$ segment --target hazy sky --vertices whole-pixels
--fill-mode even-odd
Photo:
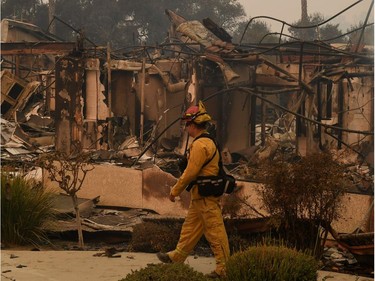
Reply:
[[[301,0],[238,0],[244,7],[248,17],[263,16],[270,16],[284,21],[291,24],[301,18]],[[307,0],[307,6],[308,14],[321,13],[326,20],[358,1],[354,0]],[[364,22],[368,10],[370,6],[371,0],[364,0],[359,3],[336,18],[332,23],[335,24],[339,23],[340,24],[339,28],[344,32],[352,25],[357,25],[360,21]],[[266,19],[262,20],[268,24],[271,28],[271,31],[278,32],[281,30],[281,24],[271,20]],[[374,14],[372,9],[372,14],[371,14],[368,22],[370,23],[374,22]]]

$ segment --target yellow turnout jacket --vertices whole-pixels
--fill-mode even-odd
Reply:
[[[175,196],[179,196],[184,189],[193,181],[199,176],[214,176],[218,175],[219,169],[218,162],[219,164],[219,151],[215,152],[217,148],[214,142],[210,138],[206,137],[201,137],[197,136],[190,146],[189,151],[188,158],[188,162],[187,166],[185,170],[171,190],[171,195]],[[191,190],[191,200],[202,198],[198,193],[198,189],[195,184]],[[209,161],[204,167],[202,166],[208,161]]]

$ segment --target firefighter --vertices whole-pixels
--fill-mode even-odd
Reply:
[[[158,252],[157,257],[164,263],[183,263],[204,234],[214,254],[216,261],[216,267],[214,271],[206,276],[212,278],[219,278],[225,276],[225,264],[230,254],[228,239],[223,220],[220,201],[221,196],[217,197],[213,196],[202,197],[198,192],[198,188],[195,184],[191,189],[191,199],[189,209],[181,230],[179,241],[175,250],[166,253]],[[213,140],[207,137],[199,137],[202,133],[207,133],[206,128],[211,118],[205,109],[203,103],[199,100],[199,105],[188,108],[184,114],[182,119],[185,123],[185,129],[189,135],[195,139],[190,146],[188,156],[187,167],[171,190],[169,196],[170,201],[175,202],[175,197],[179,196],[189,184],[199,176],[213,176],[218,175],[219,167],[219,152]]]

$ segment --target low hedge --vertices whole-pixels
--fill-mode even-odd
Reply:
[[[282,246],[257,246],[255,247],[250,247],[245,251],[236,253],[230,257],[227,263],[227,281],[243,281],[247,280],[252,281],[317,281],[317,271],[319,267],[319,263],[314,257],[296,250]]]
[[[177,263],[171,264],[150,264],[146,267],[139,270],[134,271],[119,281],[148,281],[152,280],[157,281],[157,280],[170,281],[207,281],[208,279],[204,275],[204,274],[196,271],[187,264]]]

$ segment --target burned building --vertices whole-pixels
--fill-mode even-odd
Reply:
[[[199,22],[185,20],[168,10],[176,38],[186,44],[167,43],[156,47],[142,47],[126,52],[113,52],[92,57],[87,55],[61,57],[56,64],[56,104],[58,113],[55,117],[57,134],[56,147],[67,152],[71,151],[71,142],[78,142],[86,149],[99,149],[105,142],[107,149],[118,150],[129,136],[136,136],[141,146],[157,138],[155,143],[159,148],[168,143],[174,143],[183,136],[178,122],[171,126],[185,108],[200,99],[204,101],[215,122],[217,137],[222,146],[234,153],[245,152],[259,141],[264,145],[267,136],[290,142],[296,151],[304,155],[309,152],[355,146],[359,155],[366,158],[369,151],[361,151],[361,143],[372,144],[373,112],[372,96],[373,84],[373,69],[372,46],[366,46],[359,52],[350,52],[350,47],[311,42],[295,42],[278,46],[237,46],[220,38]],[[179,140],[180,148],[184,145]]]
[[[3,44],[2,56],[11,56],[6,61],[13,62],[17,56],[48,54],[53,55],[53,67],[46,65],[40,68],[39,84],[47,86],[33,91],[42,92],[44,99],[44,113],[48,113],[53,123],[55,149],[69,154],[78,150],[94,151],[97,159],[115,164],[110,166],[98,165],[94,174],[88,177],[79,195],[91,199],[100,195],[102,205],[153,209],[161,214],[179,215],[185,211],[188,198],[183,198],[180,206],[172,208],[165,200],[172,180],[170,174],[162,173],[156,165],[168,170],[162,164],[183,154],[188,140],[179,121],[183,110],[202,99],[213,120],[212,129],[225,153],[223,157],[228,167],[238,172],[237,179],[243,182],[246,192],[252,193],[253,179],[241,170],[241,163],[247,165],[256,159],[270,159],[280,152],[292,155],[304,155],[319,151],[349,151],[351,164],[367,171],[357,177],[361,190],[349,195],[348,204],[367,202],[356,210],[356,219],[350,219],[350,225],[356,224],[371,205],[369,197],[363,198],[363,194],[373,196],[373,89],[374,85],[373,58],[373,46],[340,45],[317,41],[312,42],[296,41],[273,44],[233,44],[229,34],[207,19],[203,21],[188,20],[167,9],[171,24],[168,41],[156,46],[142,46],[113,50],[108,46],[100,47],[90,44],[82,37],[76,42],[40,42],[33,44],[7,42]],[[14,62],[8,71],[2,74],[2,118],[14,120],[13,116],[24,109],[19,103],[31,95],[21,94],[31,80],[19,81],[20,65]],[[338,156],[338,160],[347,161],[349,157]],[[107,177],[115,173],[117,177]]]
[[[2,97],[3,117],[8,118],[20,109],[14,103],[26,99],[25,94],[18,96],[27,83],[18,81],[22,74],[22,65],[13,62],[45,56],[38,68],[40,77],[31,78],[44,84],[56,74],[56,83],[45,91],[47,111],[54,117],[56,129],[56,149],[68,152],[72,151],[72,143],[78,143],[84,149],[100,149],[105,144],[105,149],[118,150],[127,138],[134,135],[142,146],[163,132],[156,142],[158,146],[174,143],[183,136],[178,122],[165,130],[181,113],[183,109],[200,99],[204,100],[213,116],[217,137],[221,145],[234,153],[240,153],[259,143],[264,144],[268,135],[279,141],[286,138],[300,154],[326,149],[356,146],[358,154],[366,158],[360,150],[361,143],[372,143],[373,107],[371,100],[373,85],[373,46],[364,46],[355,52],[351,51],[355,47],[347,45],[328,44],[321,42],[293,42],[280,44],[238,45],[231,43],[230,36],[210,21],[189,21],[171,11],[167,11],[171,26],[169,42],[156,47],[139,47],[126,51],[112,51],[108,48],[95,46],[80,50],[75,46],[83,46],[83,42],[76,44],[56,41],[30,25],[4,19],[3,38],[5,43],[1,54],[5,60]],[[28,35],[29,44],[15,42],[21,31]],[[8,67],[17,77],[9,79]],[[34,90],[39,84],[28,86]],[[58,55],[53,60],[49,54]],[[8,114],[7,107],[14,107]],[[49,71],[50,75],[44,75],[43,71]],[[5,81],[14,80],[11,84]]]

